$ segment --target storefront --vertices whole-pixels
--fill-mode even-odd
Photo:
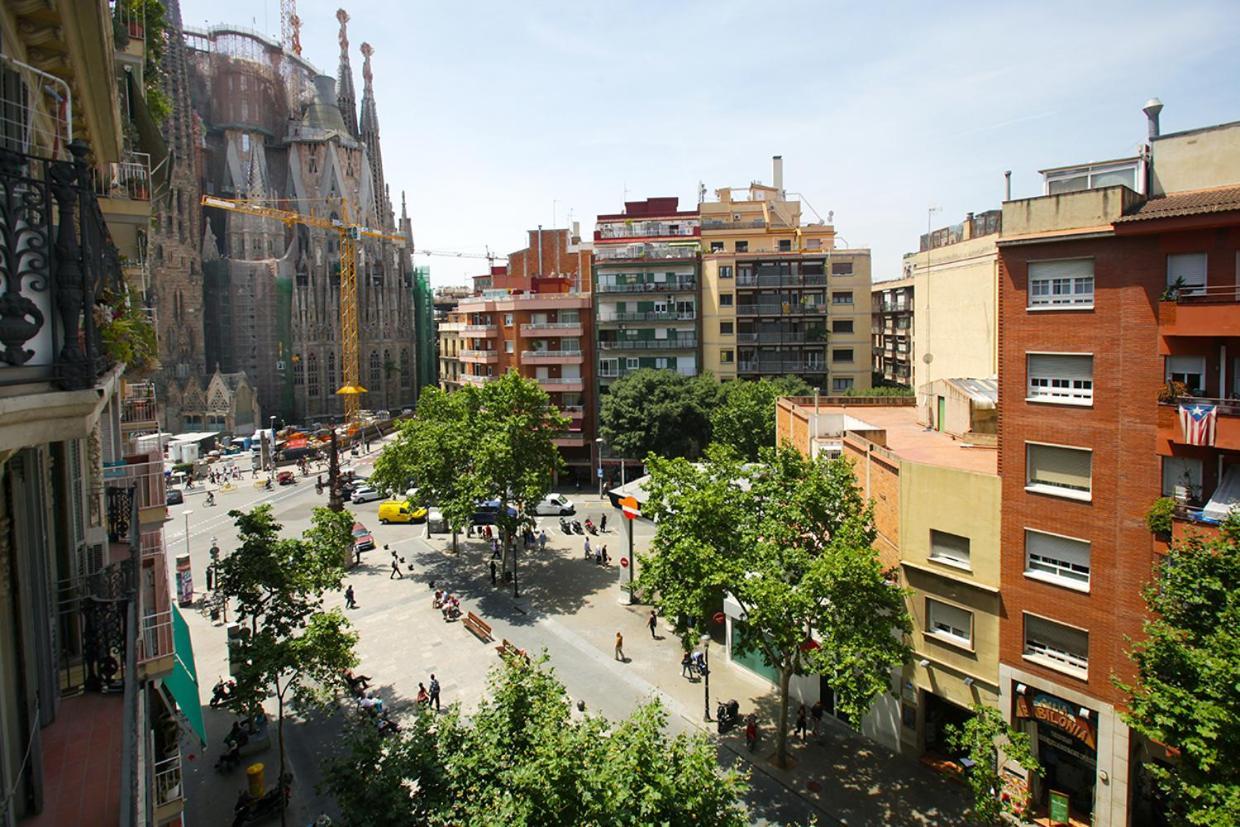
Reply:
[[[1096,779],[1098,774],[1096,711],[1072,703],[1057,696],[1019,683],[1015,688],[1015,722],[1029,734],[1042,769],[1042,776],[1031,785],[1035,809],[1053,810],[1052,799],[1057,799],[1060,807],[1065,796],[1073,818],[1090,824],[1093,817]]]

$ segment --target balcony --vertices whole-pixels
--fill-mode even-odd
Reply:
[[[543,389],[549,392],[582,392],[584,389],[584,381],[582,377],[533,377]]]
[[[121,423],[123,431],[150,431],[159,429],[156,414],[157,409],[154,384],[147,382],[125,384],[121,402]]]
[[[821,331],[816,334],[806,333],[753,332],[740,331],[736,333],[736,340],[740,343],[754,343],[774,345],[819,345],[826,344],[826,333]]]
[[[1193,337],[1240,337],[1240,285],[1220,285],[1181,290],[1177,299],[1159,302],[1159,334],[1164,337],[1178,336]]]
[[[584,416],[584,406],[580,405],[566,405],[562,406],[558,406],[561,413],[571,419],[582,419]]]
[[[106,292],[118,292],[125,282],[119,257],[98,203],[85,159],[89,148],[78,140],[69,145],[74,161],[52,161],[0,149],[0,194],[0,227],[6,228],[6,250],[17,258],[9,263],[20,272],[9,275],[5,287],[4,338],[0,348],[0,386],[52,381],[59,390],[90,389],[110,366],[96,317],[97,297]]]
[[[553,438],[553,444],[558,447],[585,447],[587,443],[587,437],[582,434],[565,433]]]
[[[103,466],[104,478],[110,487],[121,492],[132,490],[136,498],[138,521],[141,528],[159,529],[169,518],[162,456],[159,460],[135,461],[123,461],[117,464]],[[130,503],[128,497],[116,497],[109,495],[109,524],[117,526],[119,536],[122,524],[126,530],[120,540],[125,541],[128,536],[129,507]],[[132,458],[157,456],[157,452]]]
[[[696,336],[679,336],[660,339],[631,339],[603,340],[599,341],[599,348],[604,351],[619,350],[625,351],[632,350],[679,350],[693,348],[697,346]]]
[[[738,274],[735,282],[738,287],[754,288],[758,287],[819,288],[825,287],[827,283],[827,278],[825,274],[802,275],[784,274],[752,274],[744,275]]]
[[[183,810],[182,766],[179,751],[167,758],[157,761],[153,766],[153,801],[155,808],[155,823],[162,823],[174,817]]]
[[[525,323],[520,326],[521,336],[566,337],[581,337],[583,333],[582,322],[545,322]]]
[[[151,198],[151,172],[150,155],[146,153],[127,152],[121,162],[106,164],[94,170],[92,176],[96,196],[104,199],[149,202]]]
[[[637,283],[609,284],[597,284],[597,292],[601,293],[624,294],[658,293],[664,294],[679,291],[691,291],[696,289],[696,278],[681,278],[661,281],[645,281]]]
[[[459,361],[478,364],[495,364],[498,360],[498,352],[494,350],[461,350],[458,355]]]
[[[694,321],[697,315],[694,310],[686,311],[644,311],[600,313],[598,321],[602,323],[653,321]]]
[[[738,316],[762,316],[766,315],[783,316],[808,315],[824,315],[827,311],[827,304],[783,303],[740,303],[736,305],[736,312]]]
[[[149,613],[141,621],[141,630],[138,642],[137,661],[140,675],[144,680],[163,676],[171,672],[174,664],[174,652],[171,610]]]
[[[1217,410],[1215,426],[1213,447],[1218,449],[1240,451],[1240,399],[1218,399],[1198,397],[1183,397],[1172,402],[1160,402],[1157,421],[1159,445],[1168,444],[1188,445],[1179,416],[1179,405],[1191,407],[1195,404],[1215,405]]]
[[[579,350],[537,350],[535,351],[522,351],[521,356],[522,363],[539,364],[580,364],[583,359],[583,352]]]
[[[494,337],[498,335],[498,326],[489,324],[463,324],[460,329],[460,334],[462,337],[485,338]]]
[[[490,382],[495,381],[497,377],[493,376],[478,375],[467,373],[463,373],[455,378],[462,383],[476,386],[480,386]]]
[[[669,222],[665,221],[614,221],[600,222],[594,232],[594,241],[603,241],[642,238],[697,238],[700,234],[700,228],[695,222],[690,226],[686,221]]]
[[[808,362],[797,360],[742,360],[737,363],[738,373],[803,374],[823,374],[827,372],[825,362]]]
[[[682,261],[690,261],[696,258],[699,251],[696,244],[688,244],[673,246],[665,244],[600,245],[595,248],[595,263],[627,261],[632,262],[665,260]]]
[[[766,222],[762,219],[743,221],[738,221],[714,219],[703,219],[700,227],[704,230],[752,229],[760,229],[766,227]]]

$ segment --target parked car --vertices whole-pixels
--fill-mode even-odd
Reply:
[[[277,473],[276,479],[278,484],[282,486],[292,484],[296,484],[296,479],[295,472],[286,470]]]
[[[495,524],[499,511],[499,500],[495,500],[481,501],[476,504],[476,509],[470,521],[475,525],[482,525]],[[517,509],[511,505],[507,505],[507,514],[514,520],[518,515]]]
[[[184,497],[181,489],[173,488],[169,488],[166,492],[166,504],[167,506],[184,504]]]
[[[378,515],[380,522],[384,524],[393,523],[409,523],[420,522],[426,519],[428,515],[428,509],[424,506],[415,506],[405,500],[396,499],[383,502],[379,508]]]
[[[356,504],[382,499],[383,495],[373,487],[369,485],[363,485],[354,489],[351,497],[351,501]]]
[[[363,524],[359,523],[354,523],[352,532],[354,540],[354,546],[356,551],[363,551],[375,549],[375,541],[373,536]]]
[[[535,506],[534,513],[541,516],[566,516],[575,514],[575,504],[561,494],[553,493],[544,498]]]

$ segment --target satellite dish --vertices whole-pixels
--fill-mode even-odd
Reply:
[[[927,352],[923,355],[922,360],[924,364],[928,365],[932,363],[934,358],[932,353]]]

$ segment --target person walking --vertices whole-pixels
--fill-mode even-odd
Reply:
[[[497,582],[497,568],[494,560],[491,560],[489,565],[490,571],[490,575],[493,587]]]
[[[686,651],[683,654],[681,663],[682,669],[682,677],[693,679],[693,662],[690,653]]]
[[[824,707],[820,698],[812,706],[810,712],[812,720],[812,734],[816,736],[818,735],[824,712]]]
[[[657,611],[652,609],[648,618],[647,625],[650,631],[652,639],[657,639],[656,631],[657,621]]]
[[[621,632],[617,631],[615,638],[615,659],[624,662],[628,660],[623,651],[623,637]]]
[[[403,579],[403,575],[399,567],[397,560],[394,555],[391,564],[391,573],[388,579]]]
[[[588,535],[584,541],[584,547],[585,557],[588,561],[592,557],[592,553],[590,541]]]
[[[440,711],[440,693],[441,691],[440,684],[433,672],[430,676],[429,690],[430,702],[434,703],[437,712]]]
[[[805,738],[807,725],[807,714],[805,705],[801,703],[798,713],[795,726],[795,732],[804,742]]]
[[[548,539],[545,529],[540,532],[538,540],[540,552],[545,552],[546,547]]]
[[[349,584],[345,591],[346,609],[352,609],[357,608],[353,586]]]

